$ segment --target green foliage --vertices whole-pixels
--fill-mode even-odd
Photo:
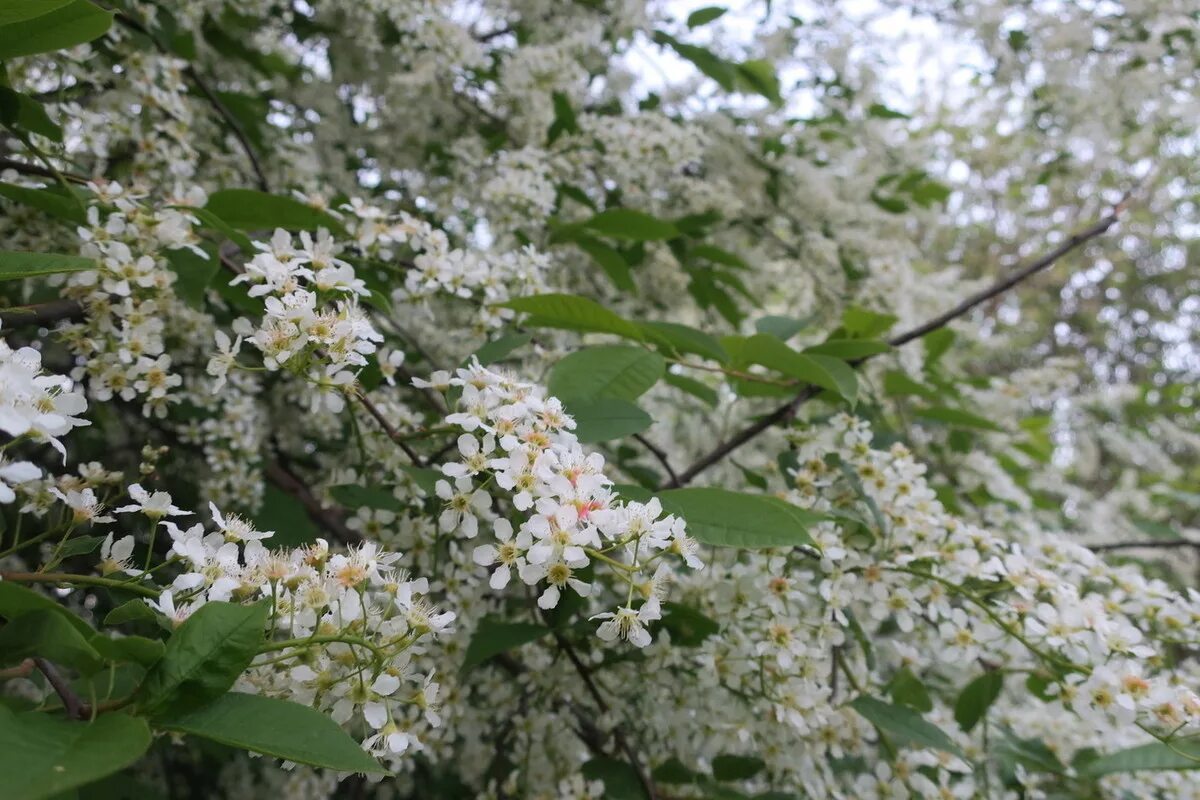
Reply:
[[[687,520],[689,534],[701,542],[716,546],[754,549],[773,547],[789,547],[815,544],[807,532],[808,527],[823,519],[821,515],[797,507],[775,497],[740,493],[723,489],[706,487],[675,489],[657,493],[664,509]]]
[[[119,713],[105,714],[90,722],[66,722],[38,712],[15,713],[0,704],[0,773],[4,776],[3,796],[8,800],[40,800],[54,797],[118,771],[133,763],[145,753],[151,742],[151,733],[144,720]]]
[[[267,230],[278,228],[293,230],[315,231],[321,227],[338,233],[343,230],[341,223],[329,214],[306,205],[292,198],[249,189],[225,189],[212,193],[203,209],[230,226],[246,230]]]
[[[611,333],[630,339],[641,340],[644,336],[635,325],[590,299],[574,295],[551,293],[511,300],[501,306],[531,315],[524,321],[528,326],[558,328],[586,332],[598,332]]]
[[[584,397],[571,400],[564,403],[565,408],[574,417],[576,424],[575,433],[581,442],[587,443],[608,441],[639,433],[653,425],[653,419],[647,413],[632,402],[611,397],[590,398]]]
[[[547,381],[548,392],[568,402],[570,398],[610,398],[633,401],[653,386],[665,372],[665,364],[662,358],[654,353],[638,347],[613,345],[584,348],[568,355],[557,363],[550,372]]]
[[[22,252],[0,252],[0,281],[19,280],[45,275],[84,271],[95,268],[95,262],[90,259],[72,255]]]
[[[969,732],[986,715],[987,711],[999,696],[1003,686],[1003,672],[996,670],[987,672],[970,682],[964,689],[955,702],[954,715],[961,729]]]
[[[262,696],[230,692],[193,711],[177,714],[168,714],[156,720],[155,726],[170,731],[188,734],[242,749],[302,764],[344,772],[385,773],[384,769],[326,714],[297,703]]]
[[[485,617],[479,624],[468,645],[461,669],[465,672],[503,653],[539,639],[552,631],[547,627],[531,623],[515,622],[508,622],[492,617]]]
[[[263,641],[270,601],[262,601],[251,606],[216,602],[206,604],[189,617],[168,640],[163,657],[147,675],[138,693],[138,708],[153,716],[179,715],[199,708],[228,691],[258,652]]]
[[[902,706],[890,704],[867,695],[861,695],[849,704],[860,714],[879,729],[881,734],[918,747],[926,747],[962,756],[962,752],[954,742],[941,730],[921,717],[916,711]]]
[[[85,0],[78,0],[65,4],[57,0],[47,0],[41,7],[48,13],[36,13],[28,0],[6,6],[0,13],[0,60],[68,48],[94,40],[106,33],[112,24],[113,14]]]

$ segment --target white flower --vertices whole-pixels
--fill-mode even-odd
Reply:
[[[210,512],[215,522],[227,541],[236,542],[259,541],[274,536],[274,531],[257,531],[252,524],[235,514],[223,515],[214,503],[209,502]]]
[[[644,626],[649,622],[661,618],[659,603],[647,601],[636,611],[629,607],[619,607],[616,612],[606,612],[595,615],[591,619],[604,619],[597,631],[599,638],[606,642],[621,638],[638,647],[646,647],[651,641],[651,636]]]
[[[24,483],[35,480],[41,477],[41,470],[35,465],[28,461],[9,462],[0,457],[0,503],[12,503],[16,496],[12,487]]]
[[[183,516],[191,515],[191,512],[184,511],[173,505],[171,496],[168,492],[158,491],[151,494],[140,485],[135,483],[129,487],[129,495],[136,503],[114,509],[118,513],[126,513],[139,512],[156,521],[164,517]]]
[[[487,492],[480,489],[474,489],[472,481],[464,476],[455,479],[454,490],[446,480],[438,480],[435,486],[437,496],[447,503],[439,518],[439,525],[444,532],[458,530],[467,538],[474,538],[478,531],[478,522],[477,515],[481,515],[490,505],[491,499]]]
[[[130,562],[135,544],[134,536],[128,535],[114,542],[114,534],[108,533],[101,546],[100,557],[100,571],[104,575],[121,572],[137,575],[142,573],[133,567]]]

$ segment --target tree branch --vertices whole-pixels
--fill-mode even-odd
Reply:
[[[49,325],[62,320],[72,320],[82,318],[84,314],[84,307],[75,300],[61,299],[44,303],[0,309],[0,326],[5,330],[17,327],[37,325],[42,326]]]
[[[1084,545],[1095,552],[1100,552],[1127,549],[1162,549],[1185,548],[1190,547],[1200,549],[1200,542],[1184,540],[1158,541],[1150,541],[1115,542],[1091,545]]]
[[[1131,196],[1127,194],[1110,213],[1089,227],[1074,234],[1051,251],[986,288],[972,295],[948,311],[914,328],[892,337],[887,343],[895,347],[900,347],[948,324],[986,301],[1007,291],[1033,275],[1046,269],[1064,256],[1109,230],[1118,221]],[[687,484],[698,475],[767,429],[791,419],[800,406],[819,392],[817,387],[808,385],[789,401],[719,444],[661,487],[665,489],[676,488]],[[855,367],[868,359],[863,358],[850,363]]]
[[[0,172],[10,169],[22,174],[57,180],[57,176],[48,168],[38,165],[18,161],[6,158],[0,158]],[[70,173],[63,173],[58,173],[67,181],[78,184],[87,184],[90,180],[83,176]]]
[[[641,434],[633,434],[633,438],[645,447],[658,461],[662,466],[668,475],[670,481],[677,482],[679,479],[671,465],[665,451],[658,447]]]
[[[330,532],[336,538],[346,544],[361,541],[362,537],[346,525],[340,514],[334,509],[326,506],[316,497],[307,484],[278,461],[267,462],[263,470],[266,479],[291,496],[303,506],[308,516],[316,523]]]
[[[58,671],[52,663],[42,658],[36,657],[32,660],[58,695],[69,718],[82,721],[90,716],[90,711]]]

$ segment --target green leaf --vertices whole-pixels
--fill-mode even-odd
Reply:
[[[957,427],[968,428],[999,432],[1005,430],[989,420],[969,412],[949,407],[931,407],[917,410],[913,413],[920,418],[943,423]]]
[[[963,731],[968,732],[986,715],[988,709],[999,696],[1003,685],[1003,673],[998,670],[986,672],[969,683],[957,698],[954,708],[955,719]]]
[[[749,269],[749,265],[742,259],[736,255],[713,245],[705,244],[697,244],[688,253],[689,258],[702,258],[712,262],[740,269]]]
[[[656,44],[669,46],[681,57],[689,61],[704,74],[714,80],[727,92],[734,91],[737,79],[735,65],[721,58],[711,51],[705,48],[681,42],[663,31],[655,31],[653,38]]]
[[[93,552],[99,548],[103,542],[105,537],[99,536],[79,536],[67,540],[58,554],[60,559],[63,559],[74,556],[87,554]]]
[[[351,510],[363,508],[381,509],[395,511],[401,511],[406,508],[405,504],[396,499],[392,492],[386,489],[378,487],[366,487],[349,484],[331,486],[329,490],[331,496],[340,504]]]
[[[3,795],[6,800],[39,800],[53,797],[121,770],[139,759],[151,744],[151,733],[145,721],[119,713],[103,714],[90,723],[61,721],[39,711],[15,714],[0,704],[0,773],[3,777]]]
[[[624,208],[611,208],[599,213],[581,224],[587,228],[607,236],[635,241],[652,241],[670,239],[680,236],[680,232],[672,223],[637,210]]]
[[[576,244],[587,253],[602,269],[616,287],[624,291],[633,292],[636,288],[632,275],[630,264],[620,252],[597,240],[587,237],[580,236],[575,239]]]
[[[561,398],[568,413],[572,415],[576,423],[575,434],[581,442],[590,443],[606,441],[622,438],[645,430],[653,424],[652,418],[634,403],[620,399],[619,398]]]
[[[175,293],[193,308],[203,309],[206,290],[219,271],[220,265],[218,258],[210,254],[206,260],[187,247],[168,251],[166,255],[168,263],[177,276],[174,286]]]
[[[178,205],[174,205],[169,207],[183,211],[195,217],[203,227],[213,230],[221,234],[236,245],[244,254],[250,254],[255,252],[252,241],[245,234],[238,230],[207,208]]]
[[[31,612],[40,610],[51,611],[62,616],[86,639],[91,637],[94,632],[86,622],[52,599],[33,590],[8,581],[0,581],[0,617],[12,620]]]
[[[82,633],[70,624],[62,614],[50,609],[41,609],[23,613],[0,628],[0,664],[7,665],[16,664],[28,657],[43,657],[55,663],[74,668],[86,674],[99,670],[104,664],[101,656]]]
[[[884,341],[869,339],[831,339],[819,344],[808,347],[801,351],[807,354],[832,356],[847,361],[852,361],[872,356],[889,351],[892,347]]]
[[[853,369],[843,361],[829,356],[800,354],[772,335],[759,333],[749,337],[726,337],[724,344],[733,356],[734,362],[757,364],[831,391],[841,396],[852,405],[856,402],[858,387],[857,378]]]
[[[315,231],[320,227],[335,232],[344,231],[342,224],[330,215],[292,198],[249,189],[224,189],[211,194],[204,208],[231,226],[245,230],[269,230],[280,228],[296,231],[302,230]]]
[[[104,10],[85,0],[77,0],[47,13],[32,17],[26,16],[23,2],[16,12],[0,12],[0,17],[13,14],[24,19],[3,26],[0,30],[0,59],[5,59],[64,49],[88,42],[105,34],[112,24],[113,14]],[[46,5],[53,7],[55,0]]]
[[[670,632],[672,646],[694,647],[699,646],[709,637],[720,632],[720,624],[696,609],[686,605],[674,602],[662,603],[662,617],[659,623],[660,627]]]
[[[694,379],[679,375],[668,373],[663,378],[664,382],[678,389],[695,397],[711,407],[715,408],[719,400],[717,392],[706,385]]]
[[[894,676],[887,686],[887,690],[892,699],[896,704],[906,706],[923,713],[933,710],[933,703],[922,681],[908,667],[904,667]]]
[[[109,612],[103,620],[104,625],[112,626],[139,621],[151,621],[156,619],[155,613],[142,599],[134,599],[126,602]]]
[[[0,4],[0,26],[7,25],[45,15],[73,1],[74,0],[3,0]]]
[[[689,535],[701,542],[717,546],[747,548],[788,547],[815,544],[807,532],[808,527],[824,519],[822,515],[805,510],[772,496],[748,494],[708,487],[695,487],[670,490],[657,494],[664,509],[685,518]]]
[[[727,13],[728,8],[720,6],[707,6],[693,11],[687,18],[686,24],[689,29],[693,29],[707,24],[714,21]]]
[[[767,315],[755,321],[755,328],[758,333],[767,334],[786,342],[809,324],[811,318],[802,319],[778,315]]]
[[[851,336],[867,338],[877,337],[892,327],[898,318],[894,315],[870,311],[859,307],[850,307],[843,312],[842,321],[842,326]]]
[[[248,667],[263,641],[270,601],[264,600],[252,605],[212,602],[205,604],[183,623],[168,640],[163,658],[148,673],[138,695],[139,708],[152,715],[185,713],[207,703],[228,691],[240,674]]]
[[[517,622],[508,622],[492,617],[484,617],[476,629],[467,647],[461,670],[465,672],[506,651],[517,648],[541,638],[551,632],[547,627],[531,623]]]
[[[881,119],[911,119],[910,115],[897,111],[879,103],[873,103],[868,109],[868,116]]]
[[[155,722],[156,727],[200,737],[238,748],[302,764],[344,772],[387,774],[386,770],[370,756],[329,716],[305,705],[280,699],[233,692],[225,694],[201,708],[184,714],[167,716]]]
[[[33,207],[55,217],[79,225],[86,224],[86,214],[78,200],[71,196],[55,189],[30,188],[6,183],[0,183],[0,195],[12,201]]]
[[[605,332],[640,341],[645,337],[642,331],[633,323],[626,320],[592,300],[575,295],[553,293],[519,298],[500,305],[530,315],[525,323],[534,327],[546,327],[587,332]]]
[[[1081,776],[1095,779],[1108,774],[1149,770],[1191,770],[1200,768],[1200,738],[1175,739],[1170,745],[1157,741],[1144,745],[1115,752],[1096,758],[1078,769]]]
[[[920,747],[925,747],[947,752],[962,757],[963,753],[955,743],[941,730],[921,717],[921,715],[909,708],[890,704],[866,695],[861,695],[849,704],[860,714],[884,733],[893,736],[902,741]]]
[[[718,755],[712,759],[713,777],[720,781],[737,781],[750,779],[766,768],[765,763],[762,759],[750,756],[732,755]]]
[[[659,354],[637,347],[618,345],[587,347],[570,354],[554,365],[547,378],[547,390],[553,396],[561,398],[613,398],[632,402],[652,387],[665,372],[665,362]]]
[[[728,361],[729,355],[715,338],[704,332],[688,326],[669,322],[649,321],[637,323],[648,338],[657,344],[666,346],[676,353],[689,353],[720,362]]]
[[[937,391],[913,379],[903,372],[892,370],[884,374],[884,389],[887,394],[894,397],[917,396],[928,398],[937,398]]]
[[[737,85],[749,91],[761,95],[777,106],[783,103],[779,81],[772,64],[768,61],[760,59],[746,61],[735,66],[735,78]]]
[[[576,116],[569,99],[565,94],[556,91],[551,94],[554,112],[554,119],[547,133],[547,142],[552,145],[562,134],[579,132]]]
[[[923,337],[923,344],[925,351],[926,367],[936,364],[952,345],[956,337],[955,333],[946,327],[931,332]]]
[[[644,790],[636,769],[626,762],[607,757],[599,757],[584,763],[580,772],[589,780],[598,780],[603,782],[605,800],[649,800]]]
[[[263,531],[274,531],[275,535],[269,540],[274,547],[294,547],[313,542],[322,535],[321,530],[317,527],[301,505],[294,500],[291,495],[274,485],[268,485],[264,492],[263,501],[253,519],[256,528]]]
[[[91,259],[73,255],[3,251],[0,255],[0,281],[21,279],[52,274],[75,272],[95,269],[95,262]]]
[[[529,343],[532,339],[532,334],[523,333],[504,336],[483,345],[474,352],[481,365],[487,366],[502,360],[521,347]]]
[[[114,662],[130,662],[149,668],[161,658],[166,648],[160,640],[137,636],[128,636],[112,638],[98,634],[91,638],[90,643],[105,661]]]
[[[28,96],[0,85],[0,121],[7,125],[14,126],[29,132],[44,136],[56,142],[62,142],[62,128],[50,119],[41,103]]]

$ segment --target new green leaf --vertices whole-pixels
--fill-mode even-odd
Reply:
[[[0,253],[0,281],[22,279],[53,274],[76,272],[95,269],[95,262],[91,259],[73,255],[7,251]]]

